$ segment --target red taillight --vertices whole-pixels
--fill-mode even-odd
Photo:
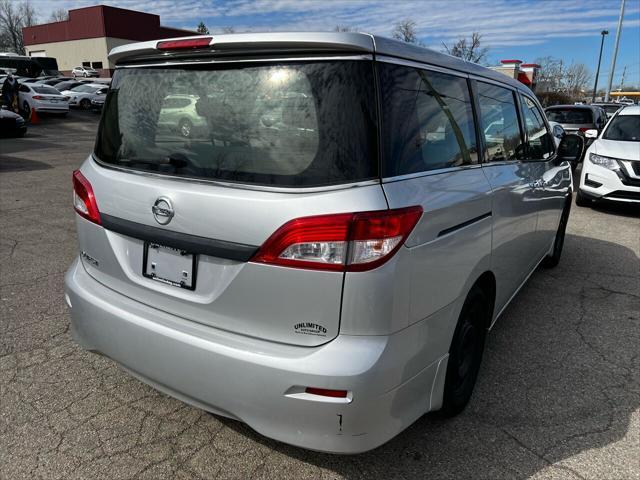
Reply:
[[[200,38],[161,41],[157,43],[156,48],[159,50],[173,50],[192,49],[208,47],[212,41],[212,37],[198,37]]]
[[[319,388],[311,387],[306,387],[305,392],[310,394],[328,397],[337,398],[346,398],[348,393],[346,390],[335,390]]]
[[[336,271],[364,271],[374,269],[389,260],[405,241],[422,214],[422,207],[415,206],[400,209],[355,213],[325,215],[295,219],[283,225],[268,239],[255,255],[252,261],[262,263],[300,268]]]
[[[35,95],[31,97],[33,98],[31,99],[37,100],[41,100],[45,97],[43,97],[39,95]]]
[[[74,208],[78,214],[90,221],[97,224],[101,224],[101,221],[98,207],[91,184],[89,182],[82,174],[79,170],[75,170],[73,174]]]
[[[590,130],[590,128],[586,127],[581,127],[580,129],[579,127],[579,132],[582,132],[583,133],[587,131],[588,130]]]

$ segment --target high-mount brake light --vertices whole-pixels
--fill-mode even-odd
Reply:
[[[181,50],[203,48],[208,47],[212,41],[212,37],[200,37],[198,38],[173,40],[161,41],[156,44],[156,48],[159,50]]]
[[[101,224],[100,214],[95,196],[92,187],[90,183],[79,170],[75,170],[72,177],[73,183],[73,201],[75,211],[84,218],[99,225]]]
[[[289,221],[277,230],[261,247],[251,261],[261,263],[298,268],[331,271],[365,271],[374,269],[386,262],[394,255],[412,231],[424,211],[420,205],[398,209],[354,213],[334,214],[299,218]]]

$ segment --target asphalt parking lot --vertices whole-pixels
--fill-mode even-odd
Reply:
[[[472,402],[462,415],[448,421],[429,414],[391,441],[374,451],[355,456],[337,456],[307,451],[266,439],[241,423],[205,413],[166,396],[137,381],[107,359],[83,351],[72,342],[63,294],[63,274],[76,254],[71,193],[71,173],[84,159],[92,147],[98,116],[87,112],[71,112],[67,119],[45,118],[22,139],[0,139],[0,479],[172,478],[301,479],[625,479],[640,478],[640,219],[632,211],[616,208],[572,209],[562,261],[556,269],[536,272],[490,334],[481,374]]]

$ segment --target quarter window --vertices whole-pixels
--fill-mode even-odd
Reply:
[[[488,161],[493,162],[513,160],[518,159],[523,149],[521,133],[518,120],[517,109],[512,91],[498,86],[477,82],[478,99],[480,108],[481,126],[484,136]]]
[[[531,160],[546,159],[550,157],[554,153],[553,138],[547,129],[542,113],[531,99],[525,96],[521,96],[524,116],[524,121],[528,139],[527,138],[526,158]]]
[[[477,163],[477,156],[475,130],[470,96],[466,79],[447,74],[391,64],[381,63],[379,68],[382,102],[382,124],[384,156],[384,175],[388,177]]]

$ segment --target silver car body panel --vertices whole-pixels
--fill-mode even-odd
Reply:
[[[85,348],[109,356],[144,381],[199,408],[244,421],[263,435],[310,449],[344,453],[363,452],[384,443],[425,413],[441,407],[450,344],[462,306],[471,287],[481,276],[491,272],[497,285],[491,325],[552,247],[560,215],[571,186],[570,166],[553,160],[486,163],[314,188],[287,188],[183,178],[107,165],[90,156],[80,169],[93,187],[103,221],[102,227],[77,216],[80,254],[64,278],[75,340]],[[213,36],[211,49],[169,54],[159,52],[154,41],[114,48],[109,57],[118,67],[241,61],[246,54],[253,59],[350,58],[372,59],[445,72],[472,79],[477,78],[531,95],[527,87],[491,70],[443,54],[367,34],[341,33],[269,33]],[[372,271],[347,273],[296,269],[246,262],[249,257],[277,228],[294,218],[325,214],[399,208],[420,205],[424,213],[404,245],[389,261]],[[212,250],[199,255],[196,290],[182,289],[146,278],[142,273],[144,242],[154,233],[212,240]],[[159,225],[151,208],[159,198],[167,198],[174,207],[169,225]],[[305,386],[348,390],[347,398],[327,398],[305,393]],[[327,330],[323,336],[301,335],[294,330],[299,322],[319,323]],[[233,252],[227,255],[210,254],[227,249]]]

